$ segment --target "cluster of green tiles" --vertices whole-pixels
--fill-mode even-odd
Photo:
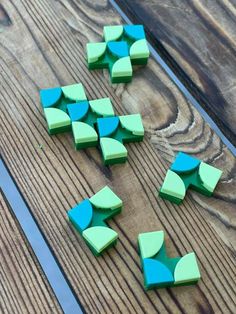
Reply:
[[[196,259],[195,253],[189,253],[182,257],[170,258],[167,256],[166,251],[164,240],[164,231],[153,231],[155,232],[150,232],[139,234],[138,239],[139,248],[141,257],[141,262],[143,270],[144,276],[144,283],[145,289],[149,289],[166,287],[173,286],[189,285],[197,283],[200,278],[200,274],[198,266]]]
[[[145,35],[144,29],[142,25],[115,25],[113,26],[105,26],[103,30],[103,42],[92,43],[88,43],[86,47],[87,51],[87,60],[89,69],[95,69],[108,68],[112,83],[125,83],[131,81],[133,73],[132,65],[143,65],[147,63],[150,54]]]
[[[175,160],[167,172],[166,176],[159,192],[159,194],[161,197],[177,204],[181,203],[185,197],[187,189],[191,188],[207,196],[211,196],[222,174],[222,171],[196,158],[181,152],[180,151],[177,155]]]
[[[56,134],[69,131],[73,132],[74,141],[76,149],[99,146],[101,150],[105,164],[113,164],[126,161],[127,157],[127,151],[123,143],[143,140],[144,132],[141,116],[137,114],[121,116],[114,116],[114,112],[112,104],[109,98],[105,98],[88,101],[82,83],[66,86],[40,90],[40,96],[41,102],[47,122],[49,134]],[[107,133],[107,121],[111,118],[108,130],[113,128],[113,132]],[[117,131],[114,128],[114,121],[120,121],[120,127],[116,123]],[[98,133],[97,128],[98,120],[100,126]],[[101,136],[106,129],[106,136]],[[112,138],[114,134],[116,133],[115,138]]]
[[[116,244],[118,236],[117,232],[108,227],[106,223],[108,219],[109,219],[120,213],[122,209],[122,200],[107,186],[106,186],[90,198],[83,201],[72,209],[68,211],[68,215],[69,219],[72,223],[76,229],[82,236],[85,241],[95,256],[100,256],[103,252]]]

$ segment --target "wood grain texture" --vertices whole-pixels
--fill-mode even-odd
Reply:
[[[0,248],[1,252],[0,261],[1,265],[0,276],[0,312],[3,314],[7,313],[11,314],[36,313],[62,313],[59,305],[39,265],[31,248],[22,232],[18,223],[12,213],[11,209],[1,193],[0,194]]]
[[[236,226],[235,213],[235,159],[192,106],[188,102],[152,58],[147,67],[136,69],[132,84],[111,85],[107,71],[87,71],[84,49],[87,42],[100,40],[103,25],[123,23],[107,1],[41,0],[3,0],[3,6],[13,23],[0,34],[1,130],[0,145],[2,155],[46,236],[81,302],[88,313],[235,313],[235,253],[236,243],[235,230]],[[129,159],[126,164],[107,167],[102,166],[101,156],[97,149],[89,149],[79,152],[74,151],[71,133],[51,137],[47,134],[46,125],[39,102],[39,88],[70,84],[78,81],[84,83],[89,99],[110,96],[118,114],[141,112],[147,133],[143,142],[128,145]],[[161,229],[166,232],[167,246],[171,256],[182,255],[193,250],[197,253],[203,279],[197,286],[166,289],[144,292],[137,243],[137,233]],[[93,256],[81,238],[69,224],[66,213],[70,208],[83,199],[92,195],[107,184],[124,200],[124,210],[108,224],[119,233],[119,244],[98,259]],[[209,198],[190,192],[181,206],[176,206],[157,197],[156,189],[160,188],[169,164],[178,150],[190,153],[224,170],[223,177],[213,197]]]
[[[220,0],[169,0],[163,1],[159,0],[131,1],[117,0],[117,2],[134,23],[140,23],[144,24],[148,33],[150,41],[163,57],[208,113],[218,125],[221,130],[232,143],[236,146],[236,83],[235,79],[236,65],[236,37],[235,33],[236,25],[236,1]]]

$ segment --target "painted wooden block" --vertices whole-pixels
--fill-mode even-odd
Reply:
[[[100,145],[103,158],[105,165],[108,165],[125,162],[127,159],[128,152],[124,145],[125,143],[136,142],[142,141],[144,136],[144,129],[142,121],[140,114],[134,114],[130,115],[102,118],[97,119],[97,128],[100,140]]]
[[[108,68],[112,83],[125,83],[131,81],[133,73],[132,65],[143,65],[147,63],[150,54],[145,35],[144,29],[142,25],[114,25],[112,26],[105,26],[103,30],[103,42],[93,43],[88,43],[86,47],[87,53],[87,60],[89,69],[95,69]]]
[[[67,212],[69,219],[76,229],[82,236],[94,255],[98,256],[102,254],[103,252],[116,244],[118,236],[117,232],[108,227],[107,220],[120,213],[122,209],[123,204],[121,199],[107,186],[106,186],[89,199],[84,200],[79,204]]]
[[[196,258],[195,253],[189,253],[182,257],[170,258],[167,256],[166,251],[164,240],[164,231],[153,231],[155,232],[150,232],[139,234],[138,239],[139,251],[140,251],[142,267],[144,276],[144,283],[145,289],[149,289],[165,287],[187,285],[191,285],[197,283],[201,276],[199,270]]]
[[[191,188],[207,196],[211,196],[212,195],[219,180],[222,174],[222,171],[195,158],[184,153],[180,152],[177,155],[175,160],[167,172],[166,176],[159,192],[159,194],[162,198],[167,199],[179,205],[183,200],[186,194],[187,189]]]

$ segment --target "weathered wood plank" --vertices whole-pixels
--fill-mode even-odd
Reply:
[[[100,39],[103,25],[121,23],[121,19],[106,1],[89,2],[68,0],[57,1],[47,0],[3,0],[3,6],[12,22],[0,35],[1,116],[2,126],[0,141],[1,153],[32,210],[85,309],[90,313],[164,313],[235,312],[235,259],[235,217],[233,209],[235,205],[235,160],[231,154],[156,63],[151,59],[148,66],[136,70],[132,84],[110,86],[107,71],[88,72],[83,48],[87,42]],[[38,94],[39,88],[73,83],[77,81],[83,82],[90,99],[110,96],[118,114],[136,112],[141,112],[147,132],[144,142],[129,145],[129,161],[124,165],[119,165],[108,168],[103,166],[98,150],[94,149],[78,152],[73,150],[71,133],[50,137],[47,133],[45,121],[40,107]],[[138,233],[157,229],[165,229],[168,247],[172,256],[195,250],[198,256],[203,278],[198,286],[144,292],[136,243]],[[100,258],[94,258],[80,237],[67,222],[66,211],[84,198],[90,196],[106,184],[110,185],[124,201],[124,212],[111,221],[110,226],[119,232],[119,244]],[[189,193],[183,205],[176,206],[157,197],[156,190],[161,184],[170,161],[178,150],[184,150],[201,158],[224,170],[224,175],[213,198],[208,199],[196,193]]]
[[[126,14],[131,18],[134,23],[141,23],[145,25],[151,42],[159,51],[163,56],[166,61],[194,95],[212,118],[217,123],[221,130],[232,143],[236,146],[236,84],[235,80],[236,64],[236,37],[235,35],[236,23],[235,15],[236,11],[236,3],[224,0],[216,0],[212,1],[200,0],[183,1],[175,0],[160,1],[162,0],[130,1],[116,0]]]
[[[11,314],[24,313],[62,313],[57,301],[34,255],[18,224],[15,220],[9,207],[2,194],[0,193],[0,231],[1,254],[0,261],[1,265],[0,276],[1,277],[0,284],[1,298],[0,307],[0,311],[2,314],[7,313]]]

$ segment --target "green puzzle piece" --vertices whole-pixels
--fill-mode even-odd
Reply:
[[[141,255],[142,266],[144,274],[144,281],[145,289],[159,288],[171,286],[175,286],[195,284],[201,278],[196,258],[195,253],[189,253],[182,257],[178,257],[172,258],[168,257],[166,252],[164,238],[164,231],[155,231],[153,232],[142,233],[138,236],[138,240],[139,248]]]
[[[153,231],[155,232],[150,232],[139,234],[138,238],[139,246],[141,254],[142,259],[146,258],[150,258],[157,254],[161,248],[163,244],[164,240],[164,232],[162,231]]]
[[[142,65],[146,64],[150,54],[148,45],[145,36],[144,30],[142,25],[128,25],[124,26],[120,25],[114,25],[110,26],[104,26],[103,33],[104,42],[94,43],[87,43],[87,58],[89,70],[96,69],[108,68],[109,70],[112,83],[126,83],[131,81],[133,73],[132,64]]]
[[[94,254],[96,255],[100,255],[103,250],[107,248],[112,244],[113,244],[118,237],[118,233],[113,230],[109,228],[101,226],[95,226],[97,227],[92,227],[87,229],[82,232],[82,236],[93,250]]]
[[[48,130],[50,134],[53,134],[65,132],[70,130],[71,128],[71,121],[69,116],[64,112],[56,108],[46,108],[45,107],[44,112],[48,126]]]
[[[188,283],[193,283],[197,282],[200,278],[201,277],[197,263],[195,253],[194,254],[193,252],[186,255],[181,258],[180,259],[177,264],[174,271],[174,277],[175,281],[174,284],[176,285],[180,285]]]
[[[89,101],[90,106],[93,112],[95,112],[98,116],[107,117],[114,116],[114,113],[113,106],[112,106],[110,98],[101,98],[103,99],[98,99]]]
[[[98,143],[98,136],[95,130],[89,125],[83,122],[72,122],[72,128],[75,144],[75,148],[78,149],[96,146]]]
[[[167,199],[179,205],[184,198],[187,189],[191,188],[207,196],[211,196],[222,174],[222,171],[214,167],[202,162],[195,158],[183,153],[178,153],[175,161],[171,166],[172,170],[168,170],[162,186],[158,194],[163,198]]]
[[[113,210],[122,207],[122,200],[107,186],[105,186],[105,187],[95,194],[95,195],[90,198],[90,202],[92,203],[94,207],[104,209],[109,209]]]
[[[128,152],[124,145],[118,141],[112,138],[109,138],[105,137],[100,139],[100,144],[104,161],[105,165],[113,164],[117,163],[121,163],[126,161]]]
[[[62,87],[62,90],[64,97],[74,102],[83,101],[87,100],[86,94],[85,94],[83,86],[80,82],[79,84],[75,84]]]
[[[123,26],[121,25],[115,25],[113,26],[104,26],[103,33],[104,39],[106,42],[113,41],[119,40],[123,33]]]
[[[106,221],[121,212],[123,202],[107,185],[99,191],[89,199],[84,200],[69,211],[68,212],[68,216],[73,225],[83,237],[91,250],[96,256],[100,255],[104,250],[116,244],[117,237],[118,237],[117,233],[107,226]]]

